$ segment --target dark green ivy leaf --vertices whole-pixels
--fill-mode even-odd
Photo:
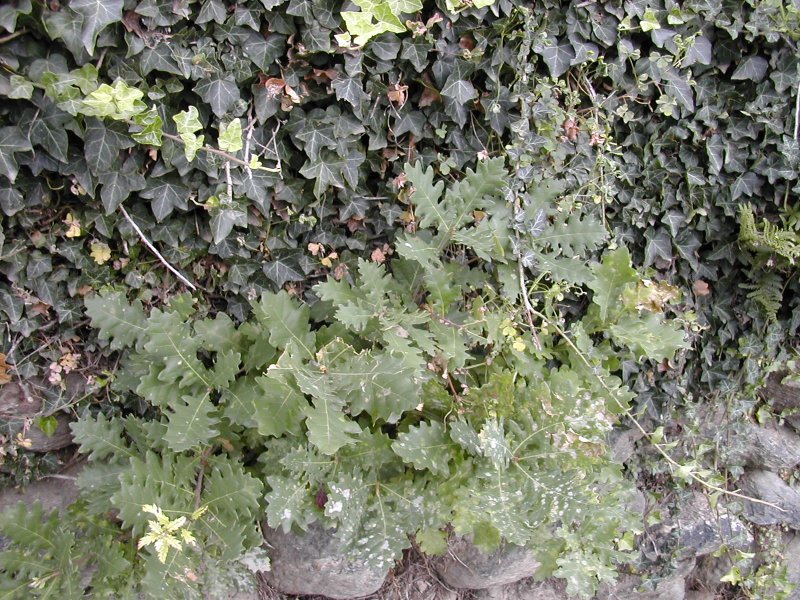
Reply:
[[[83,16],[82,41],[88,53],[93,56],[98,34],[108,25],[121,21],[124,0],[71,0],[69,7]]]
[[[290,250],[277,250],[272,252],[272,260],[263,266],[263,273],[280,289],[285,283],[293,281],[302,281],[305,277],[299,265],[298,258],[298,251]]]
[[[576,55],[575,51],[571,43],[567,42],[559,42],[554,45],[543,48],[540,54],[550,70],[551,77],[559,77],[565,73],[569,68]]]
[[[217,75],[211,78],[202,80],[195,86],[194,91],[206,102],[210,105],[214,113],[218,117],[222,117],[226,115],[233,106],[240,98],[240,93],[239,88],[232,76],[228,76],[222,77]]]
[[[188,198],[190,193],[189,189],[182,185],[169,180],[157,179],[151,179],[146,188],[138,194],[144,198],[152,200],[151,206],[157,221],[161,221],[167,217],[175,208],[186,209]]]
[[[0,173],[4,174],[13,184],[15,180],[18,172],[18,165],[15,158],[15,153],[33,150],[27,137],[23,136],[18,127],[9,126],[0,128]]]
[[[145,188],[146,182],[143,176],[137,172],[124,172],[119,170],[115,170],[104,174],[99,177],[99,181],[102,185],[101,192],[101,199],[107,215],[110,214],[129,196],[132,191],[138,191]]]
[[[451,98],[457,103],[461,105],[477,97],[477,92],[471,82],[465,80],[459,79],[456,73],[452,73],[447,79],[444,86],[441,91],[441,95]]]
[[[84,140],[86,161],[92,172],[96,175],[109,171],[118,158],[119,151],[133,146],[134,142],[117,123],[111,123],[107,125],[101,120],[94,118],[88,118]]]
[[[755,82],[761,81],[766,74],[768,68],[768,64],[767,60],[760,56],[753,55],[746,58],[741,62],[731,76],[732,80],[751,80]]]
[[[344,77],[340,77],[332,82],[332,86],[336,94],[337,100],[345,100],[357,109],[360,109],[361,104],[369,100],[369,95],[363,89],[363,84],[360,78]]]

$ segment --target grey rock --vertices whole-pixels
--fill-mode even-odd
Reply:
[[[611,457],[614,462],[623,463],[627,461],[633,454],[635,450],[635,445],[637,441],[643,437],[642,432],[635,428],[626,430],[614,431],[609,436],[610,451]]]
[[[562,581],[555,581],[535,582],[530,577],[516,583],[502,586],[497,586],[472,592],[473,600],[568,600],[569,596],[565,593],[565,586]]]
[[[758,470],[746,473],[742,480],[742,492],[747,495],[774,504],[783,510],[755,502],[745,501],[744,516],[750,521],[759,525],[785,524],[794,529],[800,529],[800,492],[791,487],[776,474],[769,471]]]
[[[726,441],[723,460],[728,464],[741,464],[760,469],[772,470],[791,469],[796,465],[800,464],[800,436],[789,428],[775,425],[767,426],[761,426],[751,423],[746,426],[743,432],[731,435]]]
[[[715,593],[708,591],[690,591],[686,593],[685,600],[715,600]]]
[[[466,589],[484,589],[513,583],[533,575],[540,565],[531,552],[524,548],[503,542],[499,549],[489,554],[484,554],[466,538],[457,538],[450,546],[448,554],[435,561],[435,567],[445,584],[453,588]]]
[[[22,502],[29,506],[37,501],[41,503],[46,513],[55,510],[64,510],[70,505],[77,500],[79,491],[76,485],[75,480],[84,467],[85,463],[77,463],[59,474],[44,477],[22,488],[8,488],[0,490],[0,513],[15,506],[18,502]]]
[[[378,590],[385,580],[389,570],[388,566],[382,569],[368,566],[362,562],[348,559],[340,543],[334,536],[333,530],[327,530],[316,524],[300,535],[264,527],[264,536],[270,547],[271,570],[262,575],[273,588],[283,593],[299,595],[322,595],[337,599],[347,599],[368,595]]]
[[[674,534],[678,535],[678,546],[683,556],[703,556],[717,550],[724,544],[732,548],[749,548],[753,540],[752,536],[747,528],[736,516],[729,512],[720,501],[713,510],[705,494],[695,492],[687,503],[682,506],[675,518],[666,524],[666,529],[672,529]]]
[[[688,569],[681,569],[676,573],[656,584],[655,590],[639,590],[643,582],[639,577],[631,576],[622,577],[614,586],[602,586],[595,598],[597,600],[684,600],[686,591],[685,575],[681,572]]]

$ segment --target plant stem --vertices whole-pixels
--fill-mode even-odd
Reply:
[[[120,205],[119,208],[123,215],[139,236],[142,241],[167,269],[171,272],[182,282],[193,291],[197,290],[196,286],[187,279],[175,268],[169,263],[146,237],[142,231],[129,215],[124,206]]]
[[[25,34],[29,33],[29,30],[23,28],[18,31],[2,37],[0,37],[0,45],[7,43]]]
[[[678,468],[682,466],[676,461],[662,448],[660,444],[653,441],[650,435],[639,422],[630,410],[619,402],[614,393],[597,373],[588,360],[567,335],[565,331],[556,324],[551,321],[543,314],[532,308],[532,313],[543,321],[548,327],[552,327],[575,353],[594,376],[605,390],[614,400],[623,412],[633,423],[636,427],[666,461],[673,467]],[[781,507],[772,503],[719,487],[705,480],[689,470],[687,476],[691,479],[702,486],[716,492],[774,508],[782,512],[787,512]]]

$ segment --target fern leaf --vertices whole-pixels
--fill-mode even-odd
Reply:
[[[478,163],[475,171],[468,169],[465,177],[457,182],[448,189],[445,200],[447,205],[453,207],[454,218],[446,225],[451,232],[455,232],[473,220],[472,212],[477,209],[492,205],[502,196],[502,192],[506,185],[506,179],[507,175],[504,166],[504,161],[503,157],[499,157]]]
[[[537,246],[541,248],[549,245],[555,254],[568,258],[576,256],[582,256],[587,252],[595,250],[607,240],[607,232],[601,223],[591,215],[571,214],[559,214],[554,223],[539,235],[536,239]]]
[[[212,386],[208,370],[200,361],[196,355],[202,341],[193,334],[191,326],[178,312],[165,312],[157,309],[152,311],[147,323],[146,332],[147,340],[143,347],[148,357],[154,364],[162,364],[163,368],[158,375],[158,380],[168,384],[175,383],[182,389],[196,384],[208,389]]]
[[[323,454],[332,455],[345,445],[357,443],[353,436],[360,433],[361,429],[358,424],[348,418],[341,410],[343,405],[329,401],[316,399],[313,407],[306,410],[306,423],[309,441],[320,450]]]

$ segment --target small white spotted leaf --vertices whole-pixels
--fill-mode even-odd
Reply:
[[[336,522],[336,536],[344,543],[349,545],[354,542],[362,524],[369,494],[369,487],[364,485],[363,478],[359,470],[352,473],[343,473],[337,481],[328,483],[327,498],[325,505],[325,515]]]
[[[449,461],[453,453],[453,445],[441,424],[437,422],[428,423],[422,422],[418,426],[409,428],[408,432],[399,434],[396,441],[392,444],[392,448],[396,454],[420,470],[427,469],[437,474],[444,475],[449,475]]]
[[[482,454],[492,462],[496,469],[503,470],[507,468],[511,457],[511,452],[505,440],[504,430],[502,422],[492,419],[485,423],[479,435],[480,445]]]

